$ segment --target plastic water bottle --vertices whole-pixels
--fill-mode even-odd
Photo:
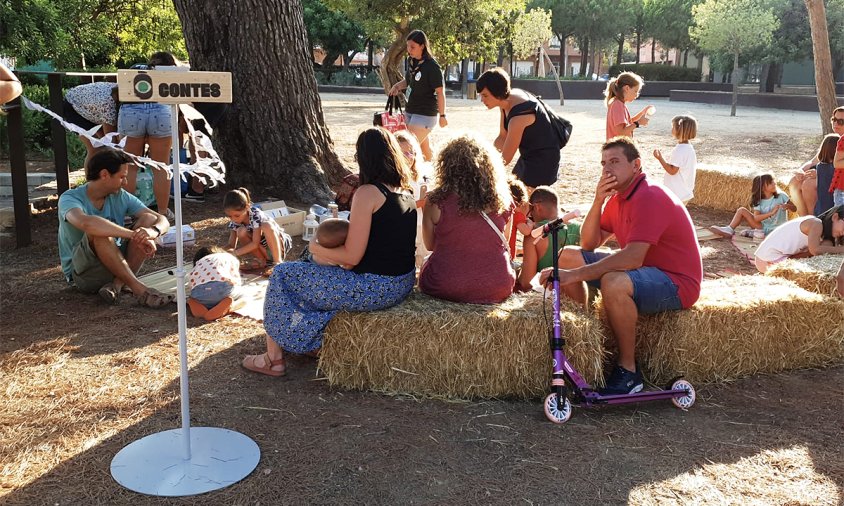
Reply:
[[[149,205],[154,201],[153,182],[153,178],[149,168],[143,167],[145,168],[139,168],[136,180],[136,190],[135,194],[144,205]]]
[[[319,225],[314,214],[308,214],[303,224],[303,230],[302,239],[305,241],[311,241],[315,237],[317,229]]]

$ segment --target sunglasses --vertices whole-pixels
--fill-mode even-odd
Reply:
[[[835,124],[839,126],[844,126],[844,118],[831,118],[830,121]]]

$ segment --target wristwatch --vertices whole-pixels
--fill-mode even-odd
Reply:
[[[444,117],[442,118],[446,117],[446,115],[444,112],[443,114],[439,114],[439,117]]]
[[[150,228],[153,228],[157,233],[158,234],[157,237],[159,237],[162,235],[162,231],[159,228],[157,224],[155,224]]]
[[[638,127],[639,129],[640,125],[639,121],[634,121],[634,124],[637,129]]]

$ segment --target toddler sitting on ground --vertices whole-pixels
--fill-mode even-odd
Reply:
[[[349,222],[343,219],[331,218],[322,222],[317,229],[315,237],[315,241],[322,246],[326,248],[335,248],[345,244],[349,229]],[[311,254],[309,259],[315,264],[332,266],[337,264],[327,260],[319,256]],[[351,268],[353,266],[339,265],[345,269]]]

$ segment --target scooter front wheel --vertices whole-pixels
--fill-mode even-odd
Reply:
[[[689,409],[695,403],[696,395],[694,387],[688,381],[680,379],[674,382],[671,386],[671,390],[681,390],[686,392],[686,395],[678,397],[672,397],[671,400],[674,405],[679,408],[685,410]]]
[[[561,406],[558,404],[558,397],[556,393],[551,393],[546,398],[544,404],[544,412],[547,418],[552,422],[558,424],[563,424],[570,419],[572,412],[572,407],[569,399],[565,398]]]

